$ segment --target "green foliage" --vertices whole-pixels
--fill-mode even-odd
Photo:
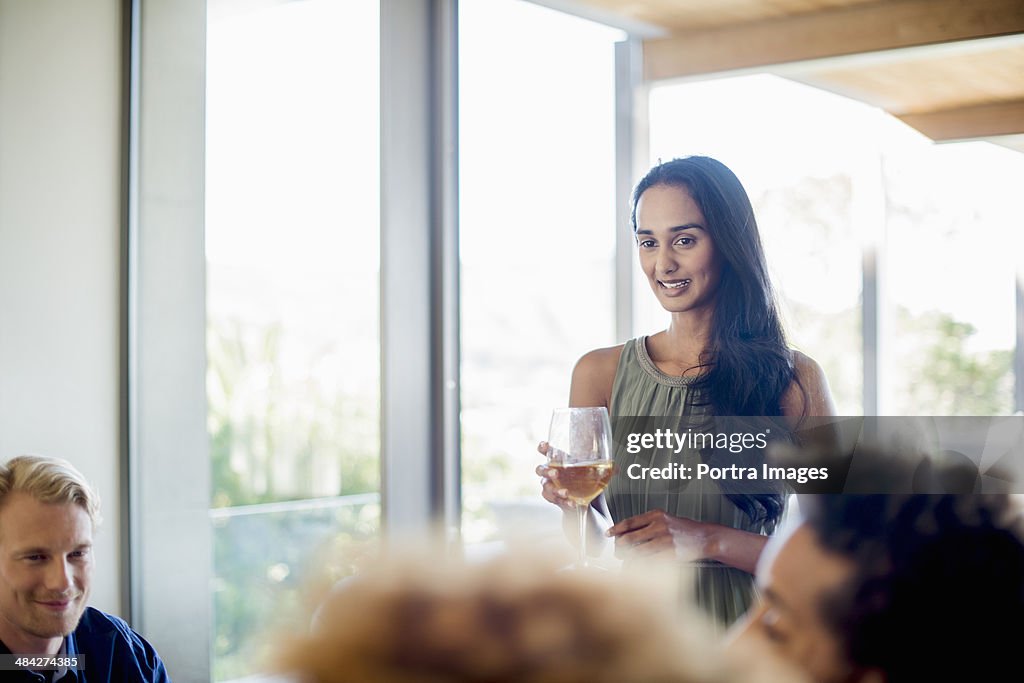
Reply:
[[[212,467],[212,507],[217,508],[327,496],[379,491],[379,440],[376,396],[346,396],[328,389],[312,369],[332,351],[324,349],[318,357],[307,359],[310,370],[305,377],[286,379],[282,369],[283,334],[280,324],[248,328],[237,322],[211,323],[208,332],[208,370],[207,374],[208,414]]]
[[[320,498],[322,503],[265,511],[238,510],[214,516],[214,621],[213,680],[225,680],[252,674],[262,665],[261,656],[279,629],[301,629],[309,625],[302,595],[322,572],[343,577],[345,549],[378,536],[380,513],[378,495],[345,500],[344,496],[379,492],[379,437],[376,396],[346,396],[318,377],[314,370],[335,352],[328,348],[305,360],[310,371],[285,376],[285,335],[279,323],[261,327],[217,320],[208,326],[208,415],[212,476],[211,507],[217,509]],[[316,562],[325,547],[333,549],[332,560]]]
[[[950,314],[934,311],[914,316],[906,308],[898,307],[895,312],[894,328],[884,339],[893,360],[883,371],[882,383],[890,398],[886,413],[898,415],[1006,415],[1012,412],[1013,391],[1012,350],[971,350],[973,338],[977,331],[971,324],[955,320]],[[832,314],[818,312],[795,303],[791,307],[793,328],[801,331],[801,338],[816,340],[813,355],[825,370],[840,414],[859,414],[862,406],[862,372],[860,314],[855,308]]]
[[[896,327],[900,345],[896,365],[902,376],[891,413],[909,415],[1004,415],[1012,412],[1013,389],[1012,350],[971,351],[970,346],[971,338],[976,332],[974,326],[954,319],[946,313],[932,311],[916,317],[902,307],[897,312]]]

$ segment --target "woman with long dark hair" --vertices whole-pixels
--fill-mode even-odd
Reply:
[[[633,190],[631,219],[641,267],[658,301],[672,315],[668,329],[583,355],[572,373],[570,406],[607,406],[617,432],[664,418],[681,418],[684,424],[699,427],[720,416],[778,417],[783,431],[795,429],[803,418],[835,413],[826,379],[817,362],[786,345],[751,204],[740,182],[728,167],[711,158],[695,156],[670,161],[653,167]],[[766,541],[783,511],[783,496],[777,491],[736,487],[696,479],[672,486],[624,475],[629,463],[621,432],[615,435],[617,473],[603,497],[615,525],[609,530],[619,556],[683,554],[696,559],[697,601],[721,623],[729,624],[744,612],[754,596],[752,573]],[[544,498],[568,512],[573,508],[553,471],[541,465]],[[689,456],[707,459],[706,449],[663,450],[665,461],[654,462],[656,455],[641,464],[660,467]]]

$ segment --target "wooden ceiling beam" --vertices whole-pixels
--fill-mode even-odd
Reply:
[[[881,2],[713,29],[674,34],[670,37],[644,41],[644,78],[649,82],[860,54],[1019,34],[1024,33],[1024,0],[886,0]]]
[[[1024,134],[1024,99],[921,113],[899,115],[899,119],[935,141],[946,141],[985,138],[999,136]]]

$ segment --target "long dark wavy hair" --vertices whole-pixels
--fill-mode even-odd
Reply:
[[[796,376],[781,323],[756,221],[748,195],[736,175],[722,163],[710,157],[692,156],[661,163],[650,170],[635,187],[632,197],[631,221],[633,230],[637,230],[636,205],[646,189],[661,185],[685,189],[703,213],[708,231],[721,258],[722,268],[712,320],[709,343],[699,358],[701,372],[692,385],[691,400],[709,407],[712,414],[719,416],[781,416],[781,398]],[[753,518],[774,523],[782,512],[782,495],[774,494],[729,494],[730,499]]]

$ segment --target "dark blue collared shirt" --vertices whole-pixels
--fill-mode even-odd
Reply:
[[[64,648],[67,656],[84,655],[84,669],[69,669],[64,677],[56,680],[62,683],[171,683],[166,668],[154,648],[121,619],[87,606],[76,629],[65,638]],[[0,671],[3,681],[37,683],[48,681],[47,672],[25,671]],[[0,653],[10,653],[9,649],[0,641]]]

